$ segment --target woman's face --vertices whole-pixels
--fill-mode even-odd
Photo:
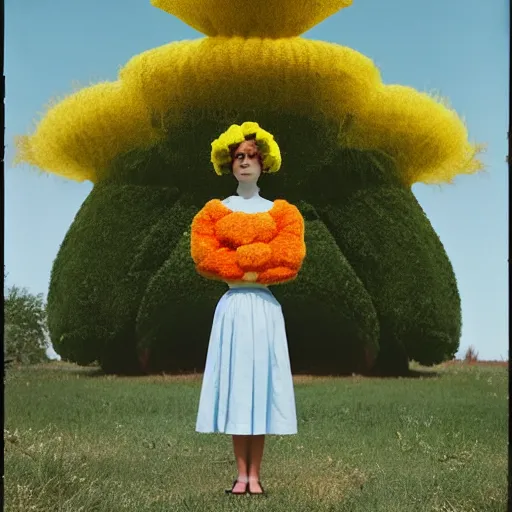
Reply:
[[[260,153],[255,141],[252,140],[242,142],[234,152],[233,165],[232,164],[233,174],[240,183],[257,183],[262,171],[260,160]]]

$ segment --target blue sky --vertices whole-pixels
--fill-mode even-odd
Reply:
[[[333,42],[353,48],[372,59],[380,69],[384,82],[408,85],[422,91],[436,90],[450,99],[452,105],[467,122],[471,141],[485,142],[489,148],[483,157],[487,170],[477,176],[460,176],[453,185],[437,186],[415,185],[413,191],[440,237],[453,264],[462,299],[463,325],[460,354],[473,344],[482,359],[508,359],[508,169],[506,164],[508,120],[509,13],[507,0],[432,0],[428,2],[405,0],[354,0],[353,4],[306,33],[305,37]],[[172,16],[151,6],[150,0],[84,0],[71,2],[67,0],[5,0],[6,145],[5,166],[5,263],[8,274],[7,285],[15,284],[46,296],[52,264],[61,243],[80,206],[93,187],[90,183],[77,183],[22,167],[12,168],[14,135],[29,133],[50,99],[70,93],[78,87],[116,78],[118,70],[134,55],[172,41],[203,36]]]

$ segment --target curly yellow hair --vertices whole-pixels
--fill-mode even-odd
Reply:
[[[212,145],[211,160],[214,166],[215,172],[219,175],[227,174],[231,173],[232,165],[232,155],[231,151],[246,140],[255,140],[259,150],[261,151],[264,172],[273,173],[279,171],[281,164],[281,156],[279,147],[272,134],[264,130],[255,122],[245,122],[241,125],[233,124],[210,145]]]

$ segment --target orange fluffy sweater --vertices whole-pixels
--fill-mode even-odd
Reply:
[[[224,281],[230,283],[258,283],[266,285],[281,283],[294,279],[299,271],[306,253],[304,238],[304,220],[297,208],[284,200],[276,200],[273,206],[268,212],[258,213],[235,212],[231,210],[220,201],[215,199],[208,202],[193,219],[191,234],[191,254],[198,272],[205,277]]]

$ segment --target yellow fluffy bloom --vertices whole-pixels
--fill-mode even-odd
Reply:
[[[135,95],[120,82],[98,84],[80,91],[51,106],[39,124],[34,134],[28,137],[24,136],[17,139],[17,162],[24,162],[61,176],[79,181],[89,180],[93,182],[99,181],[106,176],[106,170],[116,157],[131,150],[135,147],[150,147],[162,136],[162,131],[154,127],[147,108],[139,95]]]
[[[350,131],[340,133],[340,143],[345,147],[370,150],[377,149],[393,157],[405,184],[410,185],[416,182],[432,183],[450,182],[457,174],[470,174],[483,168],[482,163],[475,158],[484,146],[469,144],[467,128],[455,111],[450,108],[444,99],[432,96],[401,85],[380,86],[359,114],[359,118]]]
[[[336,122],[339,126],[339,137],[333,144],[357,149],[382,151],[393,157],[405,184],[410,185],[416,182],[433,183],[449,182],[459,173],[471,173],[483,167],[476,157],[479,147],[470,143],[465,125],[455,112],[440,99],[407,87],[382,84],[379,71],[370,59],[349,48],[324,42],[307,40],[299,37],[273,40],[216,37],[190,42],[172,43],[133,58],[121,72],[121,79],[142,94],[149,107],[157,112],[171,112],[177,125],[188,109],[194,107],[213,112],[241,108],[250,101],[255,110],[266,109],[284,112],[300,112],[307,116],[324,119],[326,125]],[[244,73],[249,65],[251,74]],[[168,66],[173,61],[176,67]]]
[[[352,49],[329,43],[307,40],[299,37],[274,40],[257,38],[247,39],[239,37],[218,37],[168,44],[136,56],[121,70],[120,78],[127,87],[141,95],[150,109],[170,115],[169,122],[178,124],[189,108],[202,109],[206,112],[239,110],[250,104],[253,109],[267,109],[298,112],[313,116],[327,116],[335,119],[343,117],[348,112],[357,113],[380,84],[379,73],[372,61]]]
[[[352,0],[318,0],[313,2],[309,0],[266,0],[262,1],[246,0],[150,0],[153,5],[177,17],[200,32],[209,36],[231,36],[277,38],[297,36],[305,32],[341,9],[352,5]]]
[[[457,114],[440,99],[407,87],[382,84],[378,70],[371,60],[352,49],[333,44],[296,37],[269,38],[255,37],[209,37],[198,40],[173,43],[150,50],[132,58],[120,73],[119,82],[103,84],[82,90],[50,109],[33,134],[18,141],[19,160],[72,179],[98,181],[105,177],[114,159],[132,150],[148,148],[180,131],[189,111],[200,112],[208,119],[218,119],[219,113],[250,110],[265,112],[266,117],[298,114],[314,121],[319,128],[325,125],[324,141],[334,146],[383,152],[394,159],[404,184],[449,182],[460,173],[472,173],[483,167],[477,156],[480,147],[469,143],[466,127]],[[217,153],[218,173],[231,159],[225,148]],[[179,3],[185,10],[186,2],[161,0],[156,3],[162,8],[177,9]],[[259,4],[263,10],[282,3],[291,13],[287,0],[273,0]],[[269,149],[266,164],[271,168],[277,165],[278,154]],[[210,19],[219,21],[224,15],[220,6],[212,10]],[[226,133],[226,146],[239,135]],[[343,2],[326,1],[316,3],[332,7]],[[189,16],[199,16],[203,4],[197,3],[197,13]],[[332,131],[333,126],[339,127],[337,134]],[[237,3],[242,11],[245,4]]]
[[[277,172],[281,165],[281,156],[279,147],[275,141],[273,135],[259,127],[258,123],[252,122],[246,122],[241,125],[232,125],[212,143],[211,160],[214,166],[215,172],[219,175],[231,173],[231,159],[230,148],[238,145],[248,138],[254,138],[261,152],[263,159],[263,167],[265,171],[270,173]]]

